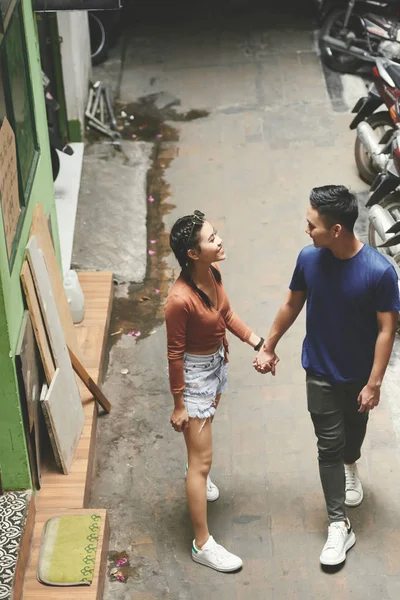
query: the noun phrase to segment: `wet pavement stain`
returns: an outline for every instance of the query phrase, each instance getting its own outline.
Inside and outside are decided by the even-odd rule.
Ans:
[[[169,245],[169,233],[165,230],[163,219],[175,206],[171,202],[170,187],[165,178],[165,174],[172,161],[179,155],[179,131],[165,121],[184,122],[207,117],[208,111],[194,110],[184,113],[177,112],[176,107],[180,101],[172,99],[173,104],[160,109],[156,104],[160,99],[160,94],[153,94],[128,105],[117,105],[118,120],[121,136],[128,140],[153,142],[152,165],[147,174],[147,251],[148,251],[146,275],[143,284],[129,284],[126,295],[118,296],[118,289],[114,298],[109,337],[109,350],[123,334],[131,335],[138,341],[152,335],[164,320],[163,306],[169,287],[170,280],[167,274],[167,265],[165,260],[171,251]]]

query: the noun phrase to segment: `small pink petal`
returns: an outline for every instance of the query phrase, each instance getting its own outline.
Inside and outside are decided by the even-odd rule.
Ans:
[[[153,255],[157,253],[155,251],[150,249],[148,252],[149,255]]]
[[[139,337],[141,336],[141,332],[138,330],[136,330],[132,332],[134,337]]]
[[[160,133],[156,135],[156,137],[157,139],[161,139],[162,137],[162,133],[161,135]]]
[[[150,195],[148,198],[148,202],[150,202],[150,203],[154,202],[154,197]]]
[[[137,135],[136,134],[132,134],[131,138],[132,136],[132,139],[136,139],[137,137]]]
[[[156,288],[154,290],[155,295],[156,294],[160,294],[160,289]]]
[[[157,241],[156,239],[152,239],[151,241],[150,239],[150,243],[154,245],[155,243],[156,245]]]
[[[127,563],[128,562],[127,558],[124,557],[117,561],[116,566],[119,567]]]
[[[116,577],[119,581],[123,582],[125,581],[125,577],[122,575],[117,575]]]

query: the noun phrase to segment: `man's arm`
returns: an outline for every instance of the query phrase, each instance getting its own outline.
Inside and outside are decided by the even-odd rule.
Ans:
[[[395,338],[398,316],[398,312],[377,312],[377,318],[379,331],[375,346],[374,360],[373,365],[368,382],[361,392],[358,398],[358,402],[360,406],[359,412],[363,412],[371,410],[380,403],[380,390],[385,372],[390,358]]]
[[[290,290],[285,301],[281,306],[275,318],[267,338],[253,363],[256,370],[262,373],[270,372],[275,376],[275,370],[279,359],[275,353],[275,349],[279,341],[286,332],[296,320],[304,305],[307,293],[306,291],[294,291]]]

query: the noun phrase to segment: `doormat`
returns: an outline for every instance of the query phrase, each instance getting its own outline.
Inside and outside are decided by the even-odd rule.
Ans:
[[[16,492],[7,492],[0,497],[0,600],[9,600],[11,593],[19,551],[21,538],[24,532],[28,509],[29,502],[31,495],[31,491],[18,491]]]
[[[93,579],[97,547],[99,539],[101,516],[93,514],[91,515],[66,515],[49,519],[44,526],[41,543],[37,577],[40,582],[48,585],[61,586],[91,585]]]

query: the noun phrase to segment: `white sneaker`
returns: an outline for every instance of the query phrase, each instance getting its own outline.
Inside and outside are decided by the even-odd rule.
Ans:
[[[207,482],[206,493],[207,501],[210,502],[216,501],[219,498],[220,494],[218,487],[213,483],[210,477],[211,476],[207,476]],[[187,464],[186,466],[185,471],[185,479],[186,479],[188,468]]]
[[[359,477],[356,463],[349,465],[344,464],[345,472],[346,488],[346,492],[345,505],[349,507],[355,507],[360,505],[363,499],[363,490],[361,482]]]
[[[214,569],[221,572],[232,572],[241,568],[243,564],[242,560],[237,556],[229,552],[223,547],[217,544],[211,535],[208,540],[201,550],[197,550],[194,540],[192,544],[192,559],[196,562]]]
[[[356,543],[356,538],[348,519],[344,522],[334,522],[329,526],[328,533],[328,537],[321,554],[320,559],[321,564],[329,566],[340,565],[346,558],[346,552]]]

